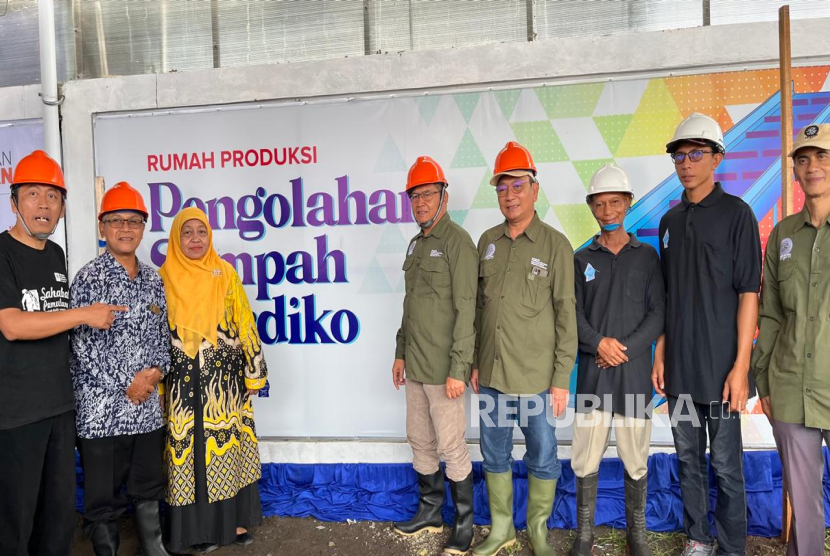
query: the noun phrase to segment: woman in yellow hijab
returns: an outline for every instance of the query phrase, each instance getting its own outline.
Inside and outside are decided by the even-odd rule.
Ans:
[[[165,379],[165,407],[168,417],[165,459],[167,470],[166,500],[169,506],[170,550],[179,553],[193,546],[197,552],[206,553],[233,542],[244,546],[254,541],[248,529],[262,522],[261,505],[257,484],[261,471],[251,398],[266,382],[267,371],[256,326],[248,300],[236,271],[218,256],[212,245],[212,231],[205,213],[196,208],[185,208],[173,220],[166,261],[160,270],[165,286],[172,341],[171,370]]]

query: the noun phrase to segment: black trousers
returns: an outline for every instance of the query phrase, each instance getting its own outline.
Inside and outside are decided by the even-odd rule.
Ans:
[[[78,440],[84,474],[84,528],[97,524],[117,521],[127,508],[128,500],[162,500],[165,483],[163,466],[164,426],[158,430],[142,434]]]
[[[75,421],[74,410],[20,427],[0,431],[0,553],[4,556],[69,556],[75,524]]]

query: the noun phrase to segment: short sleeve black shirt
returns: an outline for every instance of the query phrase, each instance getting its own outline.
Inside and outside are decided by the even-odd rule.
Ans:
[[[669,210],[661,220],[659,230],[660,255],[666,281],[667,302],[666,311],[665,390],[670,396],[691,395],[693,402],[704,404],[721,401],[725,380],[737,357],[737,311],[740,294],[760,291],[762,257],[758,223],[751,209],[742,199],[724,192],[720,184],[716,183],[715,189],[699,203],[690,203],[684,192],[680,203]],[[755,386],[750,383],[750,397],[755,395]]]
[[[42,339],[9,341],[0,333],[0,430],[18,427],[60,414],[74,409],[73,391],[69,369],[69,336],[67,332]],[[7,231],[0,235],[0,310],[14,308],[24,311],[56,311],[69,309],[69,289],[66,274],[66,265],[63,249],[49,240],[44,250],[34,249],[14,239]]]

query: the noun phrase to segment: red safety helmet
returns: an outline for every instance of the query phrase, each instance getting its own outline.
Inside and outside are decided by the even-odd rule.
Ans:
[[[535,178],[537,171],[533,159],[529,151],[525,147],[514,141],[510,141],[505,146],[498,154],[496,158],[493,176],[490,181],[490,185],[496,185],[502,175],[506,175],[518,177],[524,175],[529,171]]]
[[[448,186],[443,170],[435,160],[428,156],[420,156],[409,170],[406,187],[406,191],[419,186],[427,184],[438,183]]]
[[[11,187],[12,189],[25,184],[35,184],[48,185],[59,189],[66,195],[66,188],[63,173],[60,165],[45,152],[42,150],[35,150],[30,154],[22,158],[18,163],[14,171]]]
[[[123,211],[135,211],[141,213],[145,219],[149,216],[142,197],[140,193],[126,182],[122,181],[117,183],[104,194],[98,218],[100,221],[105,213]]]

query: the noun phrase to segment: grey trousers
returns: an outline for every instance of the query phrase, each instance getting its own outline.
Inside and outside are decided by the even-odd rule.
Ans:
[[[824,556],[825,525],[824,506],[822,482],[824,465],[822,447],[822,438],[830,447],[830,431],[807,427],[802,424],[793,424],[772,420],[773,431],[783,468],[783,472],[792,509],[792,518],[787,556]]]
[[[442,457],[446,463],[446,474],[449,479],[455,482],[463,481],[473,470],[465,437],[466,429],[465,396],[452,399],[447,398],[445,384],[431,385],[407,379],[405,388],[407,407],[406,429],[408,441],[413,451],[413,466],[416,472],[426,475],[437,473]]]

